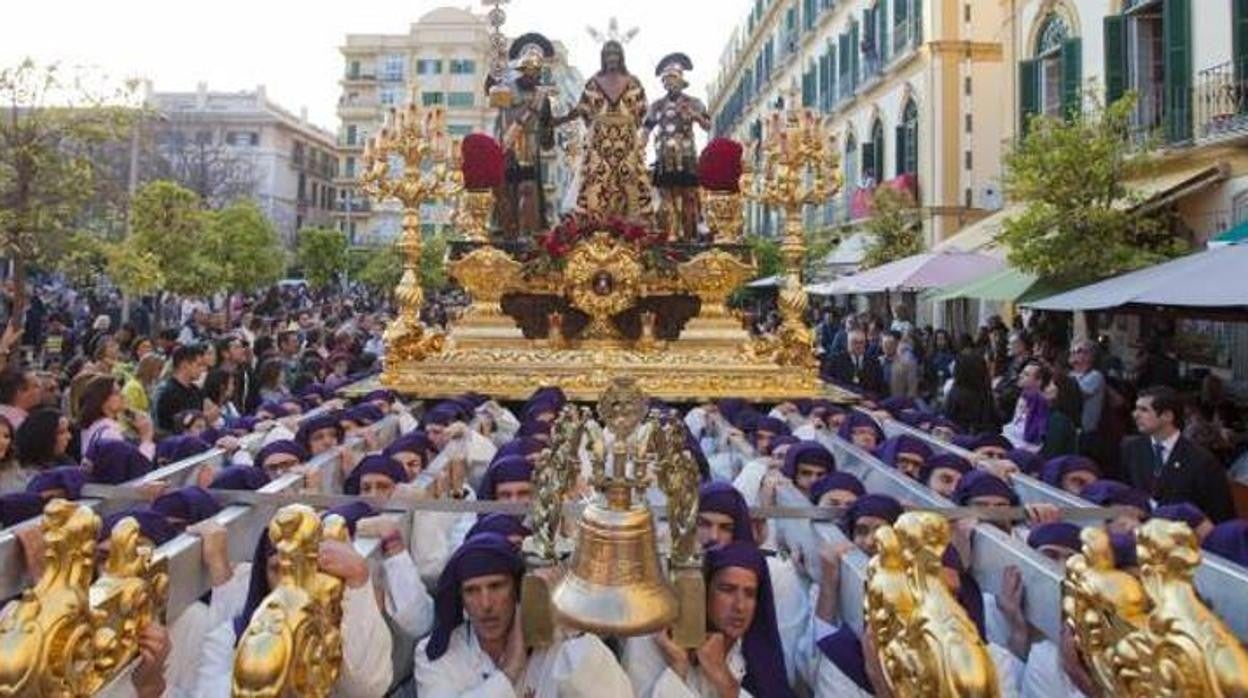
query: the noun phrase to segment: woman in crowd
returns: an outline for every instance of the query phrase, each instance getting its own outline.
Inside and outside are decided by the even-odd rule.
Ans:
[[[999,426],[986,364],[982,355],[972,350],[962,350],[955,361],[953,383],[944,401],[944,414],[968,433],[996,432]]]
[[[128,406],[139,412],[150,413],[152,405],[152,395],[158,384],[165,365],[163,357],[149,352],[138,361],[134,374],[127,379],[122,391]]]
[[[23,467],[34,470],[43,470],[73,463],[69,450],[72,437],[70,422],[59,410],[44,408],[34,412],[24,420],[16,435],[17,455]]]
[[[16,435],[11,423],[7,418],[0,416],[0,495],[24,490],[34,471],[23,466],[17,456]]]
[[[154,427],[151,419],[147,414],[129,410],[117,379],[111,376],[100,375],[92,378],[83,390],[79,413],[80,441],[84,453],[88,451],[98,442],[110,440],[122,440],[127,438],[126,429],[121,422],[123,418],[129,422],[128,427],[133,432],[140,449],[149,459],[155,456]]]
[[[270,358],[261,362],[256,375],[256,383],[258,387],[258,392],[261,402],[280,402],[292,395],[287,387],[285,380],[285,372],[282,359]]]

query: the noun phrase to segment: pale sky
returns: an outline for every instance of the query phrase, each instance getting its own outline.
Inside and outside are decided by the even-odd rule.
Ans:
[[[343,61],[338,49],[347,33],[407,33],[409,25],[428,11],[441,6],[467,7],[482,13],[481,1],[393,0],[217,0],[190,2],[183,0],[14,0],[7,2],[0,26],[0,65],[10,66],[29,56],[37,61],[90,66],[116,78],[149,77],[158,91],[191,91],[203,80],[214,90],[238,91],[265,84],[270,97],[294,113],[306,105],[312,122],[334,131],[339,126],[335,112]],[[745,17],[752,0],[513,0],[505,9],[509,18],[503,30],[510,36],[536,30],[569,46],[572,62],[588,76],[597,68],[598,46],[586,33],[587,24],[604,30],[611,16],[617,17],[622,30],[637,26],[642,32],[625,48],[629,67],[656,97],[661,89],[653,75],[654,63],[669,52],[682,51],[691,56],[696,68],[688,77],[691,93],[705,98],[705,88],[717,71],[719,57],[732,31]]]

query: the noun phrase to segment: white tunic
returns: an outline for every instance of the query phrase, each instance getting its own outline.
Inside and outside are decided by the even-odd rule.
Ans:
[[[868,698],[873,695],[861,689],[857,683],[845,674],[830,660],[820,651],[816,649],[817,655],[814,661],[814,697],[819,698]]]
[[[1059,646],[1047,639],[1032,642],[1022,677],[1021,695],[1025,698],[1085,698],[1083,694],[1070,679],[1062,667]]]
[[[373,698],[384,695],[391,683],[393,671],[391,659],[391,636],[375,600],[372,584],[365,584],[358,588],[347,588],[344,593],[342,626],[343,664],[333,695],[342,698]],[[202,649],[194,694],[195,698],[230,698],[236,638],[232,620],[219,625],[208,634]]]
[[[534,651],[530,654],[521,683],[516,687],[481,647],[469,624],[465,621],[452,632],[446,651],[436,660],[429,660],[426,651],[428,639],[421,642],[415,651],[414,674],[417,694],[422,698],[516,698],[531,696],[535,698],[631,698],[633,692],[627,676],[607,647],[595,636],[587,634],[557,642],[549,648]]]
[[[416,564],[409,552],[403,552],[383,559],[382,568],[385,577],[383,586],[385,611],[403,632],[413,638],[420,638],[429,633],[434,621],[434,607],[432,599],[421,579]]]
[[[690,667],[684,680],[668,666],[662,652],[655,642],[653,634],[626,639],[622,660],[634,687],[636,696],[640,698],[718,698],[718,692],[698,667]],[[728,652],[726,662],[730,673],[739,684],[743,680],[747,669],[740,642],[735,642]],[[751,697],[750,693],[742,686],[739,695],[743,698]]]

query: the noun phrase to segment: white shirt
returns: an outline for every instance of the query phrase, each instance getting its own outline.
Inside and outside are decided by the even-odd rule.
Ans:
[[[393,673],[391,657],[392,645],[391,636],[374,598],[372,583],[355,588],[346,588],[343,599],[342,640],[343,656],[342,667],[333,694],[339,698],[373,698],[384,695],[390,685]],[[194,694],[194,698],[230,698],[232,691],[232,677],[236,637],[231,620],[219,625],[207,635],[201,652]]]
[[[1162,465],[1168,462],[1175,449],[1178,440],[1182,433],[1177,431],[1167,439],[1160,441],[1150,439],[1150,446],[1155,454],[1157,445],[1160,444],[1162,448]]]
[[[432,599],[422,581],[416,565],[410,552],[405,551],[385,558],[381,566],[384,574],[383,592],[385,612],[398,626],[406,634],[413,638],[419,638],[429,634],[434,622],[434,607]]]
[[[626,639],[622,659],[637,696],[641,698],[718,698],[718,692],[698,667],[690,667],[683,681],[667,664],[662,652],[655,642],[653,634]],[[747,669],[740,642],[735,642],[728,650],[726,661],[730,673],[739,684],[743,680]],[[743,686],[738,694],[742,697],[750,697],[750,693]]]
[[[1084,698],[1084,694],[1078,690],[1062,668],[1058,645],[1047,639],[1032,642],[1021,681],[1021,695],[1025,698]]]
[[[414,676],[417,694],[422,698],[502,698],[631,698],[634,694],[628,678],[608,648],[595,636],[588,634],[558,641],[546,649],[534,650],[530,655],[519,686],[515,686],[481,647],[469,623],[465,622],[452,631],[446,651],[436,660],[429,660],[427,653],[428,638],[418,645],[414,659]]]
[[[845,674],[829,659],[821,651],[815,649],[817,655],[814,661],[814,697],[819,698],[868,698],[874,694],[862,690],[856,682]]]

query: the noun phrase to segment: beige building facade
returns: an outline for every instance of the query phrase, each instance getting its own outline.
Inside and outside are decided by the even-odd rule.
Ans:
[[[286,245],[293,247],[298,230],[307,227],[333,225],[333,209],[337,195],[334,183],[338,166],[334,134],[307,122],[306,110],[297,115],[270,101],[263,85],[251,90],[234,92],[212,91],[202,82],[194,92],[163,92],[147,87],[144,104],[155,114],[145,122],[152,136],[162,169],[153,174],[170,178],[195,191],[210,205],[219,206],[238,198],[252,198],[277,228]]]
[[[372,201],[356,187],[364,144],[380,127],[388,110],[415,98],[426,107],[441,106],[446,110],[449,131],[454,138],[477,132],[494,133],[496,111],[489,107],[484,87],[491,60],[490,27],[484,16],[465,9],[444,7],[426,13],[403,34],[348,35],[341,49],[345,69],[340,81],[342,92],[338,105],[340,166],[336,183],[339,189],[335,213],[339,229],[347,234],[354,245],[380,245],[396,239],[400,229],[400,212],[396,203]],[[579,75],[567,67],[566,50],[557,45],[559,56],[549,78],[557,86],[561,101],[566,101],[564,86],[579,82]],[[421,219],[427,234],[449,224],[452,209],[444,204],[424,206]],[[548,177],[548,191],[553,193],[560,173],[553,166]]]
[[[999,172],[1007,106],[999,93],[1006,79],[1002,36],[1009,8],[993,0],[758,0],[748,18],[735,30],[721,58],[719,74],[709,89],[716,133],[745,141],[765,136],[766,116],[777,104],[795,101],[822,114],[835,140],[845,187],[837,198],[807,220],[808,228],[854,229],[870,216],[870,193],[879,185],[911,191],[922,208],[925,238],[931,245],[952,235],[966,223],[983,217],[1001,206]],[[775,214],[755,205],[750,213],[751,229],[766,234],[778,230]]]

